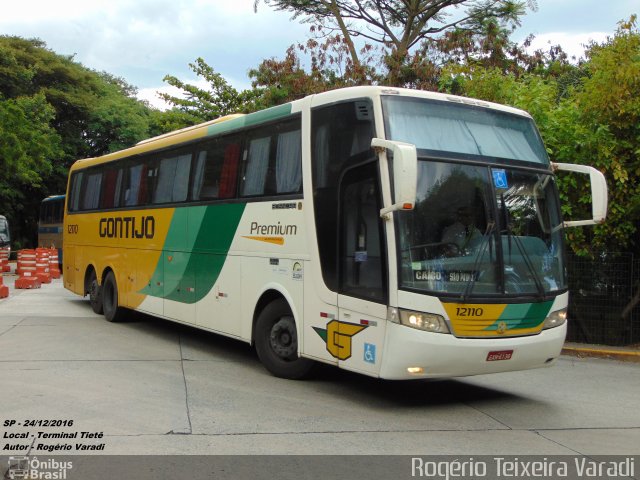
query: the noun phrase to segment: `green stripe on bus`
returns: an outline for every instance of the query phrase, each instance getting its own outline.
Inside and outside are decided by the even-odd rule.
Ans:
[[[151,287],[145,287],[140,293],[188,304],[196,303],[206,296],[212,289],[222,270],[241,218],[244,212],[246,204],[230,204],[179,208],[175,210],[171,225],[165,241],[165,247],[156,267],[153,278],[162,277],[166,280],[159,286],[153,281]],[[176,252],[175,256],[186,256],[186,260],[166,263],[165,259],[174,251],[172,247],[179,244],[181,239],[184,244],[184,248]],[[188,225],[188,232],[197,231],[195,235],[188,234],[185,240],[185,225]],[[188,293],[189,288],[193,288],[193,294]],[[172,268],[170,272],[164,269]]]
[[[529,304],[513,304],[507,305],[504,311],[496,321],[484,330],[490,331],[497,330],[500,324],[504,322],[509,330],[516,329],[529,329],[537,327],[545,320],[552,306],[553,301]]]
[[[274,107],[265,110],[249,114],[245,116],[222,122],[214,124],[208,127],[207,132],[207,136],[217,135],[239,129],[244,127],[251,126],[266,122],[291,115],[292,108],[291,103]]]
[[[292,107],[290,103],[274,107],[261,111],[250,114],[244,117],[245,121],[245,126],[249,126],[274,120],[283,117],[285,117],[291,114]]]

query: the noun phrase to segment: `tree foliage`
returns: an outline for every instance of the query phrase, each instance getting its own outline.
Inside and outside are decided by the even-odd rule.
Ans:
[[[195,62],[188,64],[192,71],[206,82],[208,88],[202,88],[184,82],[172,75],[166,75],[163,80],[170,85],[182,90],[182,96],[178,97],[163,93],[159,93],[160,97],[182,114],[182,121],[187,125],[191,125],[234,113],[250,112],[256,109],[255,103],[260,92],[253,90],[247,90],[239,91],[232,86],[202,58],[197,58]],[[177,119],[175,111],[172,118]]]
[[[32,195],[42,189],[53,171],[51,160],[62,153],[60,137],[49,125],[55,114],[54,110],[46,101],[45,96],[41,93],[30,97],[18,97],[14,99],[0,100],[0,173],[0,212],[9,218],[10,225],[15,224],[19,232],[34,227],[35,219],[29,210]]]
[[[609,191],[609,209],[606,223],[592,228],[569,229],[566,236],[573,251],[583,255],[592,255],[637,250],[640,243],[638,228],[640,212],[640,35],[633,16],[630,21],[621,23],[616,33],[602,44],[593,43],[588,47],[585,60],[576,65],[570,65],[556,47],[542,62],[544,66],[517,75],[512,72],[506,74],[500,69],[468,64],[451,66],[441,78],[441,86],[450,91],[454,84],[456,93],[515,106],[531,113],[535,119],[552,160],[557,162],[586,164],[596,167],[606,175]],[[559,183],[565,216],[569,218],[589,218],[591,198],[589,186],[578,175],[560,174]]]
[[[381,77],[376,71],[374,50],[369,46],[362,47],[359,57],[367,62],[355,65],[349,53],[349,47],[340,34],[327,36],[321,41],[310,39],[305,42],[290,46],[283,60],[273,58],[262,61],[258,67],[249,71],[253,87],[259,91],[259,96],[255,106],[267,107],[280,104],[327,90],[367,84],[378,83]],[[305,59],[309,59],[310,65],[307,70],[304,65]]]
[[[388,83],[397,86],[403,86],[405,73],[411,69],[417,57],[411,51],[422,43],[453,31],[473,33],[485,29],[490,22],[502,27],[519,25],[528,5],[532,10],[538,7],[534,0],[526,2],[510,0],[295,0],[263,0],[268,5],[272,5],[275,9],[291,12],[294,18],[320,26],[332,35],[339,34],[343,40],[356,70],[360,68],[362,63],[355,41],[360,39],[381,49]],[[260,0],[256,0],[253,7],[257,9]]]
[[[149,135],[150,108],[133,97],[135,89],[123,80],[108,74],[94,72],[74,61],[72,57],[59,55],[49,50],[43,41],[16,37],[0,36],[0,156],[0,212],[7,214],[18,246],[34,246],[36,239],[36,229],[39,202],[48,195],[65,192],[68,167],[77,159],[96,156],[131,145]]]

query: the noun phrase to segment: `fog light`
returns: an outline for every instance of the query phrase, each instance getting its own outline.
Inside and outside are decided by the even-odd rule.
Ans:
[[[408,367],[407,370],[408,373],[413,374],[420,374],[424,373],[424,368],[422,367]]]

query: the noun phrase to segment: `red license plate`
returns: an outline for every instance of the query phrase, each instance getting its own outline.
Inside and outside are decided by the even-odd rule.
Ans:
[[[486,361],[496,361],[507,360],[511,359],[513,354],[513,350],[506,350],[502,351],[494,351],[490,352],[487,356]]]

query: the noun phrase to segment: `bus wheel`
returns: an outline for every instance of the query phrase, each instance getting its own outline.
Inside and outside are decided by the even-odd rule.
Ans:
[[[125,315],[125,309],[118,306],[118,291],[114,273],[110,271],[105,278],[102,288],[102,295],[104,315],[107,320],[111,322],[118,322],[123,320]]]
[[[96,273],[92,270],[89,278],[88,285],[89,299],[93,312],[97,314],[103,314],[103,309],[102,290],[100,285],[98,285]]]
[[[270,373],[278,377],[292,379],[300,379],[308,375],[314,365],[313,361],[298,356],[298,343],[295,322],[288,305],[284,299],[279,299],[268,304],[261,312],[256,322],[255,341],[257,354],[263,364]]]

